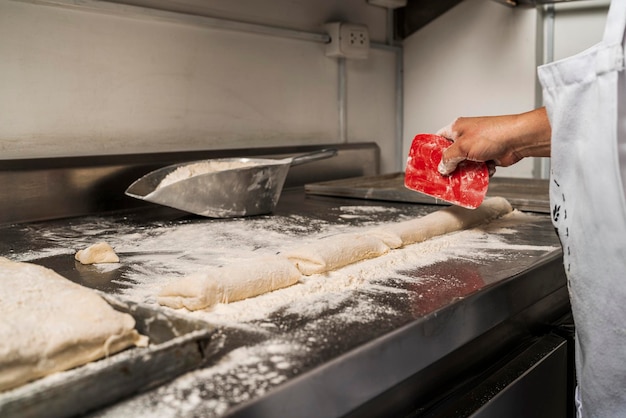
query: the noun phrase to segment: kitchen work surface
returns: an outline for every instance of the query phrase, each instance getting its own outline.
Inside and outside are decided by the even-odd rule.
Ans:
[[[567,302],[560,247],[548,216],[517,211],[486,225],[396,249],[380,257],[360,262],[326,273],[304,277],[296,285],[253,298],[217,306],[208,311],[173,310],[157,305],[155,295],[170,280],[213,266],[242,262],[261,255],[273,255],[326,236],[360,231],[380,225],[414,219],[441,208],[441,206],[305,195],[302,189],[285,190],[274,214],[247,218],[209,219],[161,207],[131,212],[7,226],[0,228],[0,257],[46,265],[71,280],[120,300],[184,318],[195,325],[203,323],[219,335],[219,346],[211,346],[200,365],[179,377],[146,384],[139,394],[136,387],[115,404],[91,412],[92,417],[281,416],[342,417],[418,372],[436,367],[439,361],[545,299],[547,316],[560,315]],[[119,264],[82,265],[74,260],[74,252],[104,240],[119,254]],[[77,370],[46,377],[49,387],[74,377]],[[13,396],[15,391],[0,393],[0,408]],[[393,184],[397,177],[387,178]]]
[[[404,173],[393,173],[391,174],[335,180],[309,184],[305,186],[306,193],[313,195],[321,195],[343,197],[361,198],[397,202],[408,202],[430,204],[449,205],[446,202],[404,187]],[[489,180],[489,185],[486,196],[500,196],[506,198],[514,208],[521,210],[542,213],[550,213],[548,180],[540,179],[529,179],[493,177]]]

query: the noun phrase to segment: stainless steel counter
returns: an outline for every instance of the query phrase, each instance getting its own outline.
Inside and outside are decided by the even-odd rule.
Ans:
[[[277,303],[273,298],[296,290],[285,289],[266,299],[267,315],[250,319],[221,321],[211,313],[191,315],[219,328],[225,343],[203,367],[149,391],[134,395],[105,409],[93,412],[93,416],[265,416],[331,417],[346,416],[392,416],[409,404],[427,406],[492,361],[510,353],[568,312],[566,281],[562,267],[560,246],[547,215],[533,214],[493,223],[449,242],[439,241],[440,261],[410,265],[402,252],[411,251],[412,257],[432,244],[418,244],[366,263],[384,263],[383,257],[401,257],[382,274],[372,274],[369,265],[352,271],[345,287]],[[145,291],[134,294],[131,290],[165,271],[172,276],[186,272],[166,268],[167,258],[155,267],[158,249],[150,241],[183,228],[196,230],[199,246],[193,251],[188,248],[175,256],[177,265],[183,258],[198,266],[204,257],[235,262],[257,251],[271,251],[277,236],[283,236],[285,246],[325,233],[351,230],[421,216],[441,207],[423,205],[304,195],[302,187],[284,191],[275,214],[247,219],[215,220],[200,218],[163,208],[0,227],[0,256],[43,264],[74,281],[124,299],[141,295],[141,303],[155,304]],[[107,270],[80,266],[72,260],[73,250],[101,239],[115,242],[128,250],[118,268]],[[224,248],[243,237],[232,231],[247,231],[249,243],[239,252],[207,252],[206,245]],[[393,400],[387,394],[410,382],[410,402]],[[263,234],[274,237],[268,248],[263,249]],[[309,285],[321,287],[324,277],[310,281]],[[249,307],[246,303],[232,304],[232,311]],[[175,253],[181,248],[159,249]],[[308,306],[306,314],[297,307]]]

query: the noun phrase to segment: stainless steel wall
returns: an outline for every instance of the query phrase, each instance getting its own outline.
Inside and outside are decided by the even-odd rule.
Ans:
[[[123,195],[126,188],[135,180],[153,170],[171,164],[208,158],[255,156],[282,158],[323,148],[322,146],[298,146],[255,149],[121,155],[105,156],[0,160],[0,225],[5,224],[67,217],[129,209],[151,204]],[[290,168],[285,187],[299,186],[307,183],[342,178],[375,175],[380,172],[380,150],[375,143],[331,145],[339,150],[336,157]]]

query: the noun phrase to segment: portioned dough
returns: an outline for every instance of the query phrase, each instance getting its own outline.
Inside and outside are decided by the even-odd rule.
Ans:
[[[372,229],[365,232],[365,235],[371,236],[375,237],[380,240],[391,249],[396,249],[402,247],[403,243],[401,237],[396,233],[392,231],[388,231],[382,228],[375,228],[377,229]]]
[[[157,298],[159,303],[176,309],[183,308],[195,310],[211,307],[218,303],[225,303],[256,296],[297,283],[301,275],[308,275],[324,273],[366,259],[380,256],[393,249],[419,242],[440,235],[476,226],[506,214],[512,210],[511,205],[503,198],[496,197],[485,200],[479,208],[473,210],[452,206],[413,220],[387,225],[358,234],[354,233],[340,234],[324,238],[295,249],[287,251],[283,256],[268,257],[250,260],[244,263],[211,269],[178,279],[164,287]]]
[[[75,255],[75,259],[82,264],[116,263],[119,263],[119,258],[111,246],[105,242],[99,242],[92,245],[83,250],[79,250]]]
[[[322,273],[334,270],[349,264],[366,259],[380,256],[388,252],[390,249],[383,241],[374,235],[360,234],[341,234],[323,238],[311,243],[287,252],[285,256],[294,263],[300,272],[305,275],[309,275]]]
[[[502,197],[487,198],[477,209],[468,209],[457,206],[451,206],[429,214],[417,219],[391,224],[369,231],[369,233],[383,240],[390,248],[394,248],[424,241],[433,237],[473,227],[504,215],[512,211],[510,203]]]
[[[69,369],[104,357],[133,345],[143,346],[147,344],[147,338],[142,336],[134,329],[135,321],[130,315],[116,311],[95,292],[70,281],[51,270],[34,264],[16,262],[0,257],[0,342],[0,391],[10,389],[55,372]]]
[[[226,303],[253,297],[295,284],[299,281],[301,274],[289,260],[280,256],[268,256],[245,261],[241,263],[208,269],[176,280],[164,287],[157,297],[158,303],[175,309],[186,308],[190,310],[208,309],[218,303]]]

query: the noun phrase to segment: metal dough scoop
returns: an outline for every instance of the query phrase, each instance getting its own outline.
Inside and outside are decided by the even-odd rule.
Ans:
[[[324,149],[299,156],[281,159],[243,158],[230,158],[195,161],[171,165],[151,172],[132,183],[124,193],[128,196],[207,217],[224,218],[250,216],[271,213],[277,204],[290,167],[335,156],[337,149]],[[181,174],[187,177],[170,182]],[[202,166],[205,172],[201,171]]]

